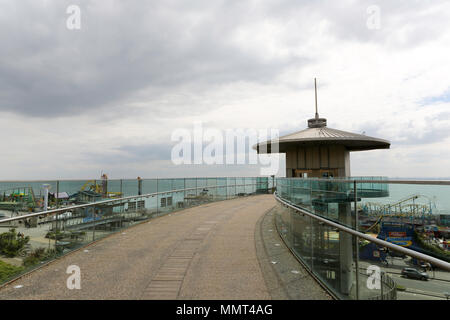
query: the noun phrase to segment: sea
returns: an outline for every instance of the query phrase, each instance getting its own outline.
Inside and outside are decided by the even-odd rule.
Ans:
[[[361,199],[366,202],[385,204],[391,204],[414,195],[420,196],[414,200],[416,204],[431,204],[433,214],[450,214],[450,185],[432,185],[410,184],[388,184],[389,196],[381,198]],[[57,192],[57,185],[56,181],[0,181],[0,194],[4,193],[9,194],[12,189],[28,188],[31,187],[36,197],[41,197],[44,193],[44,184],[50,184],[50,192]],[[172,188],[177,189],[182,189],[184,185],[181,179],[159,179],[158,184],[156,179],[142,179],[142,194],[146,194],[161,191],[168,191]],[[124,196],[138,195],[138,181],[135,179],[126,179],[122,180],[108,180],[108,192],[122,192]],[[70,195],[74,194],[79,191],[87,183],[89,184],[88,180],[59,180],[58,192],[66,192]],[[186,182],[186,187],[195,187],[195,181],[189,185]],[[205,180],[214,180],[212,179],[203,179],[205,185],[210,183]],[[272,179],[268,179],[270,188]],[[97,180],[97,184],[101,184],[101,180]],[[399,177],[394,180],[402,180]],[[197,180],[197,186],[202,186],[200,185]],[[193,181],[196,179],[188,179]]]

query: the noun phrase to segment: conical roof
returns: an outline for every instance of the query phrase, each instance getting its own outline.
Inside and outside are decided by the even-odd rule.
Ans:
[[[361,134],[357,134],[326,127],[326,120],[322,118],[318,119],[312,119],[308,120],[309,128],[283,136],[279,138],[279,152],[282,153],[294,146],[328,145],[344,145],[348,151],[358,151],[378,149],[390,149],[390,142],[386,140],[372,137]],[[271,144],[276,142],[274,141],[267,141],[258,144],[252,147],[260,153],[271,153]],[[264,146],[267,145],[267,152],[261,152],[261,146]],[[320,123],[316,121],[320,119]]]

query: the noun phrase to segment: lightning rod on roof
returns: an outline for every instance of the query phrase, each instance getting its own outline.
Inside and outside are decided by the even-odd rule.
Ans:
[[[317,91],[316,78],[314,78],[315,92],[315,110],[316,110],[315,114],[315,118],[316,120],[319,119],[318,109],[317,104]]]
[[[316,78],[314,78],[315,94],[315,117],[311,119],[308,120],[308,127],[311,128],[319,128],[326,127],[327,123],[327,120],[324,118],[319,118],[317,100],[317,83]]]

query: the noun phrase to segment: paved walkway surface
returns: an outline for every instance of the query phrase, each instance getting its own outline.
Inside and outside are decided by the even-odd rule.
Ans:
[[[113,235],[76,252],[70,254],[0,289],[0,300],[9,299],[261,299],[279,298],[284,299],[308,298],[305,291],[299,298],[280,287],[285,285],[272,279],[281,279],[274,268],[267,268],[272,253],[264,247],[261,225],[264,216],[271,217],[269,210],[276,204],[272,195],[260,195],[212,203],[184,210],[154,219]],[[66,284],[69,276],[66,271],[70,265],[79,266],[81,271],[81,289],[68,289]],[[289,283],[295,288],[297,278]],[[311,279],[307,279],[308,286],[313,285]],[[315,292],[319,292],[319,286],[315,283]],[[300,275],[306,279],[305,273]],[[276,234],[274,227],[272,232]]]

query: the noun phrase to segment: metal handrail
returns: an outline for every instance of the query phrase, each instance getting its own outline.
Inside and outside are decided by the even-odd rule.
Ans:
[[[388,184],[409,184],[430,185],[450,185],[450,180],[361,180],[357,179],[337,178],[311,178],[291,177],[288,178],[281,178],[284,179],[294,180],[317,181],[331,182],[360,183],[365,183]]]
[[[2,223],[25,219],[32,217],[39,216],[45,216],[64,212],[76,209],[97,206],[110,203],[118,202],[122,202],[127,200],[134,199],[144,198],[156,196],[161,194],[174,193],[201,189],[214,188],[242,187],[249,186],[254,186],[259,184],[257,183],[255,184],[247,184],[227,186],[205,186],[190,188],[172,190],[157,192],[141,195],[136,195],[113,199],[104,200],[81,205],[77,205],[44,211],[33,213],[5,219],[0,220],[0,223]]]
[[[56,180],[37,179],[27,180],[0,180],[0,183],[14,183],[35,182],[33,183],[40,182],[64,182],[69,181],[76,182],[81,181],[79,182],[94,181],[100,181],[104,180],[101,178],[90,178],[84,179],[68,178],[70,179]],[[213,177],[204,176],[198,177],[189,177],[167,178],[142,178],[139,180],[170,180],[193,179],[233,179],[266,178],[271,178],[270,174],[269,176],[265,176],[255,177],[256,176],[240,177],[221,176]],[[113,178],[111,179],[107,179],[108,182],[115,181],[126,181],[124,180],[131,181],[139,181],[135,178],[120,178],[122,179]]]
[[[380,246],[385,247],[416,258],[430,263],[445,270],[450,271],[450,263],[444,261],[400,246],[394,244],[377,238],[375,238],[340,224],[321,217],[306,210],[302,208],[296,206],[279,197],[277,193],[274,193],[275,199],[282,204],[295,210],[301,213],[309,216],[328,225],[358,237],[374,243]]]

